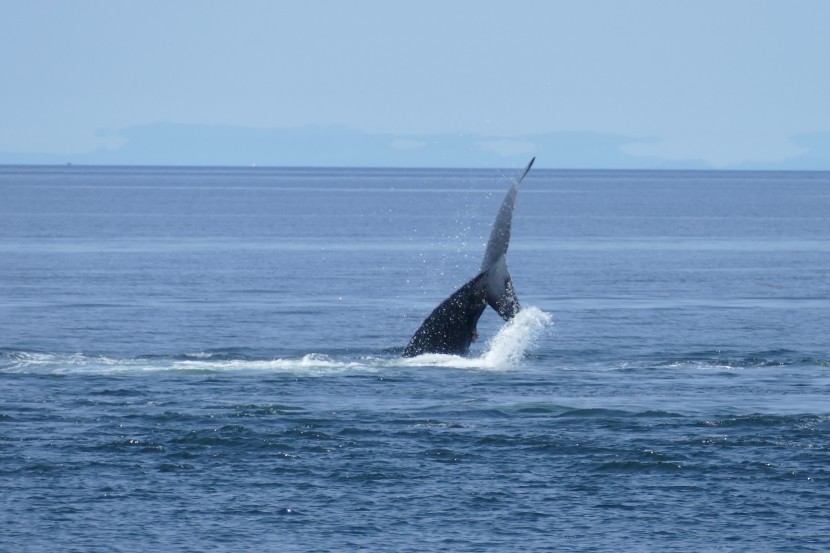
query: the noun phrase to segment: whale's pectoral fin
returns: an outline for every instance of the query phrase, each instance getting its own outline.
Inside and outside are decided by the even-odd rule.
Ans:
[[[520,306],[505,259],[502,255],[497,263],[486,272],[487,279],[486,302],[506,321],[511,319],[518,313]]]
[[[427,353],[437,353],[457,355],[466,355],[476,335],[477,323],[487,303],[487,273],[481,273],[460,288],[433,310],[413,336],[404,351],[404,356],[411,357]]]

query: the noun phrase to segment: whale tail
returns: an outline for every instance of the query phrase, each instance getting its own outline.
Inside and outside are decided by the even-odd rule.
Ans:
[[[456,291],[432,311],[412,337],[404,351],[404,357],[411,357],[427,353],[437,353],[453,355],[464,355],[468,353],[471,344],[477,336],[477,323],[486,306],[493,307],[505,321],[512,318],[519,312],[519,305],[506,264],[502,263],[480,273]]]
[[[520,304],[513,285],[512,279],[507,267],[505,257],[501,256],[498,261],[485,272],[487,281],[486,294],[486,302],[506,321],[512,319],[518,312],[520,308]]]
[[[520,184],[531,168],[535,160],[535,156],[514,180],[503,201],[492,227],[491,232],[485,251],[480,270],[483,271],[499,261],[499,258],[506,255],[510,240],[513,214]]]
[[[404,356],[410,357],[428,353],[463,355],[468,353],[470,345],[477,335],[476,329],[477,323],[486,305],[490,305],[505,320],[510,320],[518,313],[520,306],[506,262],[506,255],[509,244],[512,220],[519,185],[535,161],[534,157],[514,181],[502,203],[493,226],[479,273],[436,307],[417,330],[404,350]]]

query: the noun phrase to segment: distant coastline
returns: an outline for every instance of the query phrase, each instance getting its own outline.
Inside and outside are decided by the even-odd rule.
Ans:
[[[784,170],[830,171],[830,133],[816,133],[793,138],[802,152],[793,157],[775,161],[748,161],[719,167],[698,159],[666,159],[653,156],[635,155],[631,150],[642,150],[658,140],[650,137],[635,137],[574,131],[506,137],[458,134],[402,135],[366,132],[340,127],[305,127],[290,129],[261,129],[245,127],[159,123],[132,127],[113,132],[120,140],[120,146],[75,153],[36,153],[0,152],[0,165],[94,166],[317,167],[369,168],[515,168],[525,163],[528,156],[537,155],[539,168],[605,170]]]

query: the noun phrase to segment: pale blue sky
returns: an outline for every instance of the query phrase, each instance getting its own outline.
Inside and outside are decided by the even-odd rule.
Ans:
[[[510,1],[171,1],[35,1],[2,3],[0,45],[0,162],[59,161],[139,163],[248,162],[245,151],[262,150],[249,162],[267,164],[368,164],[457,165],[519,165],[534,153],[540,166],[666,166],[830,168],[830,42],[828,1]],[[269,157],[267,145],[290,142],[294,132],[305,133],[294,153]],[[200,136],[226,133],[213,145],[223,154],[205,160]],[[360,146],[349,159],[332,133]],[[474,150],[477,157],[448,156]]]

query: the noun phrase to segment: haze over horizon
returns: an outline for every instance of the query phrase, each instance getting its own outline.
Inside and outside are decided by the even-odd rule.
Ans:
[[[535,154],[541,168],[830,169],[830,74],[825,69],[830,43],[830,3],[807,0],[784,3],[751,1],[678,3],[643,0],[622,3],[603,0],[586,3],[522,1],[511,3],[466,0],[389,3],[380,1],[280,3],[255,0],[231,4],[208,4],[194,1],[129,3],[88,0],[70,3],[47,0],[34,3],[6,3],[0,9],[6,28],[0,40],[4,84],[0,115],[0,163],[186,165],[519,167]]]

